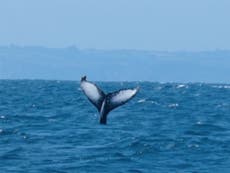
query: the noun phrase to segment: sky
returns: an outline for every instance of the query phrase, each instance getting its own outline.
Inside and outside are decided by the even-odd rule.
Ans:
[[[1,0],[0,5],[0,46],[13,44],[23,46],[67,47],[70,46],[75,46],[81,49],[136,49],[140,50],[185,51],[215,50],[220,49],[230,49],[230,0],[112,0],[41,0],[37,1],[33,0]]]

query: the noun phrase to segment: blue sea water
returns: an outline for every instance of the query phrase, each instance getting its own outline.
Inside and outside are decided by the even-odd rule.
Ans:
[[[193,83],[189,84],[136,82],[131,83],[125,82],[97,82],[104,91],[110,92],[122,88],[140,86],[140,91],[135,98],[126,104],[116,109],[109,114],[107,125],[100,125],[98,114],[95,109],[83,94],[79,87],[79,83],[74,81],[13,80],[0,80],[0,173],[6,173],[58,173],[91,172],[146,173],[150,172],[159,173],[175,172],[179,173],[206,172],[230,172],[230,85],[224,84],[213,84]]]

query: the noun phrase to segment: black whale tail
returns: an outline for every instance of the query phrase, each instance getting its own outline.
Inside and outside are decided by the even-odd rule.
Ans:
[[[107,120],[107,116],[110,111],[126,103],[134,97],[137,93],[139,89],[139,87],[131,89],[124,89],[110,93],[106,94],[96,85],[86,80],[86,76],[85,76],[81,78],[81,87],[84,93],[92,104],[96,107],[100,114],[100,123],[102,124],[106,124]]]

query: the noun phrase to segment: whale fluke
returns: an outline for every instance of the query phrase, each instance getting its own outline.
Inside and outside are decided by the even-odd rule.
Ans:
[[[84,93],[92,104],[98,109],[99,112],[101,109],[102,104],[104,99],[105,99],[105,95],[103,91],[98,87],[96,87],[98,86],[94,84],[90,82],[89,83],[86,79],[86,76],[85,76],[81,78],[81,87]]]
[[[99,113],[100,113],[100,123],[102,124],[106,124],[107,120],[107,116],[110,111],[126,103],[134,97],[137,93],[139,89],[139,87],[131,89],[123,89],[110,93],[106,94],[96,85],[86,80],[86,76],[85,76],[81,78],[81,83],[80,85],[84,93],[87,97],[90,102],[97,108]]]

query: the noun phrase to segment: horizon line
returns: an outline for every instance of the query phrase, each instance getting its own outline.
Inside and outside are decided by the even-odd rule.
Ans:
[[[206,52],[213,52],[222,51],[222,52],[226,51],[230,51],[230,49],[223,49],[219,48],[211,49],[207,49],[191,50],[187,49],[181,50],[183,49],[170,50],[172,49],[166,50],[142,49],[138,49],[132,48],[134,49],[126,48],[113,48],[109,49],[97,48],[83,48],[76,46],[78,45],[71,44],[73,45],[68,45],[60,47],[40,45],[22,45],[11,43],[12,44],[0,45],[0,48],[35,48],[52,49],[74,49],[82,51],[131,51],[148,52],[166,52],[170,53],[181,52],[195,53]]]
[[[166,83],[175,84],[215,84],[230,85],[230,83],[226,82],[210,82],[192,81],[185,82],[175,81],[162,81],[144,80],[111,80],[89,80],[95,82],[112,83],[123,83],[121,82],[128,83],[146,83],[153,83],[168,84]],[[49,79],[33,78],[35,79],[29,78],[0,78],[0,81],[46,81],[63,82],[80,82],[80,78],[79,80],[69,79]]]

